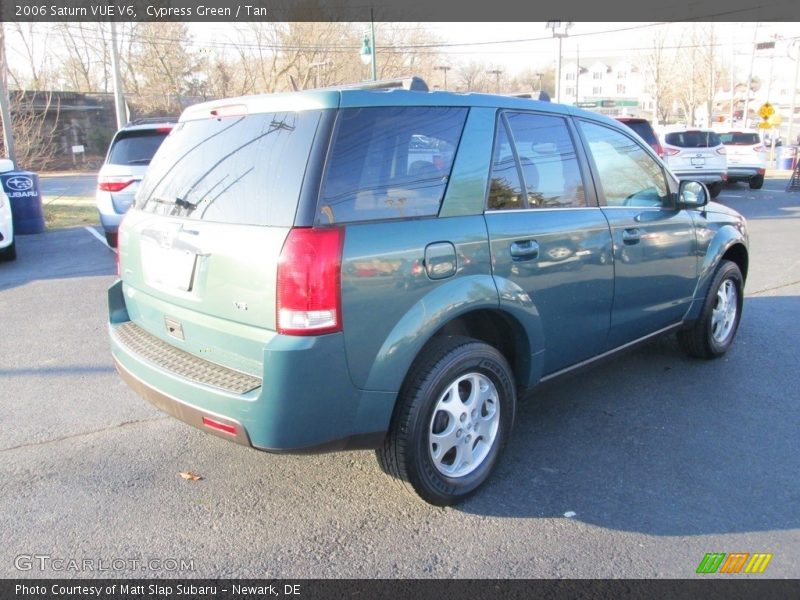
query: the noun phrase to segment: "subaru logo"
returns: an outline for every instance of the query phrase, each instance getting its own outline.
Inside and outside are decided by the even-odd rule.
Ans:
[[[33,182],[30,177],[20,176],[14,176],[6,179],[6,186],[12,191],[25,191],[31,189],[33,186]]]

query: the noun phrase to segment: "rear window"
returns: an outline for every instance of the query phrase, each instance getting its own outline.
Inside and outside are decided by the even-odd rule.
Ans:
[[[169,132],[156,130],[145,130],[143,131],[122,131],[118,133],[112,145],[107,162],[116,165],[148,165]]]
[[[272,113],[204,119],[182,122],[175,127],[154,158],[137,193],[136,206],[146,212],[199,220],[239,224],[290,226],[294,220],[302,184],[312,145],[322,112],[318,111]]]
[[[322,224],[430,216],[438,214],[468,109],[451,107],[370,107],[344,109],[340,111],[321,192],[316,222]]]
[[[659,143],[649,122],[645,120],[633,120],[631,121],[620,121],[625,125],[639,135],[647,144],[653,146]]]
[[[760,136],[756,133],[731,132],[720,134],[721,142],[726,145],[732,145],[736,146],[738,145],[747,146],[761,144]]]
[[[674,132],[666,134],[665,139],[666,143],[673,146],[689,148],[700,148],[715,147],[721,144],[720,137],[716,132],[693,131],[683,131],[681,132]]]

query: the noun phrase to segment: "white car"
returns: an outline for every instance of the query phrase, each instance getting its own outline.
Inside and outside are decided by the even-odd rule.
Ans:
[[[14,260],[16,257],[16,250],[11,207],[9,199],[0,185],[0,260]],[[14,163],[8,159],[0,159],[0,173],[6,173],[14,169]]]
[[[760,134],[754,130],[746,130],[742,131],[731,131],[720,134],[721,141],[725,145],[727,153],[728,177],[728,182],[747,181],[751,189],[759,189],[763,186],[766,167],[767,150],[761,139]]]
[[[110,247],[116,247],[118,226],[124,215],[133,203],[138,186],[151,160],[163,141],[173,128],[175,119],[165,118],[140,119],[129,124],[117,132],[111,142],[105,162],[99,171],[96,195],[96,203],[107,242]]]
[[[0,189],[0,260],[14,260],[16,257],[16,250],[11,209],[9,200],[6,194]]]
[[[726,148],[723,144],[718,133],[708,129],[688,129],[666,133],[664,137],[664,161],[678,179],[699,181],[706,184],[713,199],[718,196],[728,176],[726,153]]]

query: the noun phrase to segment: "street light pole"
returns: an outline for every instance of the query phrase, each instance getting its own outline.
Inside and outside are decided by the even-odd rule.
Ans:
[[[371,64],[371,76],[373,81],[377,81],[377,64],[375,40],[375,33],[373,9],[371,7],[370,12],[370,28],[367,33],[365,30],[362,48],[360,53],[363,64]]]
[[[504,72],[501,70],[497,69],[494,69],[487,71],[487,74],[492,74],[496,76],[496,93],[499,93],[500,89],[500,75]]]
[[[556,102],[560,104],[561,98],[560,94],[561,90],[561,74],[562,52],[562,42],[563,38],[568,36],[568,31],[573,25],[572,21],[564,23],[560,21],[547,21],[546,28],[551,29],[553,37],[558,39],[558,55],[556,69],[556,81],[555,85],[556,89]],[[563,26],[563,33],[561,30]]]

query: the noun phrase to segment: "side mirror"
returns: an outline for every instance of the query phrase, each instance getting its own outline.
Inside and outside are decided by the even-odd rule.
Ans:
[[[678,199],[680,207],[689,208],[695,208],[705,206],[708,202],[710,196],[707,188],[703,183],[695,181],[686,180],[680,182],[679,189]]]

